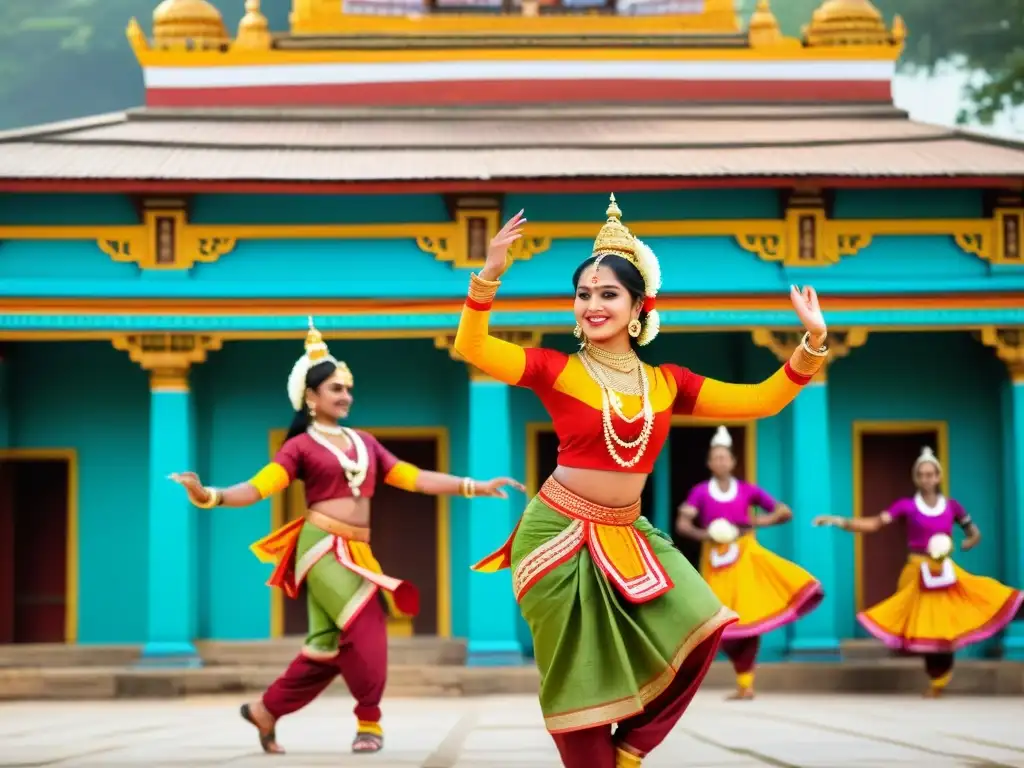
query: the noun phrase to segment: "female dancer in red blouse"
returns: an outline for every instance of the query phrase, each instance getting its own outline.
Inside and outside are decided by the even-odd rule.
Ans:
[[[186,488],[191,502],[200,508],[248,506],[281,491],[297,478],[303,480],[308,514],[253,545],[257,557],[277,564],[268,584],[282,589],[294,599],[304,581],[307,587],[309,633],[302,651],[259,700],[242,706],[242,716],[256,727],[265,752],[283,752],[276,740],[276,721],[313,701],[339,673],[356,701],[357,733],[351,749],[355,752],[378,752],[383,746],[380,703],[386,682],[387,664],[386,614],[411,617],[418,612],[419,594],[412,584],[384,575],[370,548],[370,505],[378,482],[424,494],[507,497],[504,487],[524,488],[509,477],[483,482],[420,469],[397,458],[368,433],[339,426],[338,421],[348,416],[353,400],[353,377],[346,364],[331,357],[311,318],[305,353],[296,363],[288,381],[288,395],[296,414],[285,442],[272,461],[248,481],[221,490],[204,486],[193,472],[172,477]]]
[[[738,617],[723,605],[679,551],[639,513],[641,491],[669,431],[672,412],[722,418],[756,418],[774,415],[793,399],[824,362],[826,327],[813,289],[790,290],[794,308],[808,332],[787,363],[766,381],[752,385],[728,384],[705,378],[677,365],[648,366],[640,361],[634,347],[651,341],[659,330],[655,298],[660,286],[660,268],[652,252],[623,225],[613,196],[606,221],[596,239],[592,254],[574,273],[576,336],[584,342],[578,355],[567,355],[550,349],[525,349],[488,335],[489,312],[507,264],[507,248],[520,237],[525,220],[520,212],[493,238],[481,275],[473,275],[454,346],[465,359],[499,381],[533,389],[549,413],[559,440],[558,467],[529,504],[506,545],[474,567],[484,572],[512,567],[514,593],[532,634],[541,679],[540,700],[547,727],[567,768],[632,768],[665,737],[684,712],[716,652],[723,630]]]

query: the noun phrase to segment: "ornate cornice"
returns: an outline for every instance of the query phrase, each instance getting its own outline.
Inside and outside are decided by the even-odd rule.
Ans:
[[[458,269],[478,269],[481,257],[472,258],[471,237],[488,239],[501,222],[494,211],[458,211],[453,221],[385,224],[225,224],[211,225],[190,223],[183,207],[146,207],[139,225],[0,226],[0,248],[3,240],[91,240],[113,260],[153,270],[187,270],[199,263],[212,263],[233,251],[241,241],[258,240],[411,240],[423,252]],[[1024,207],[1009,205],[995,208],[991,217],[971,219],[829,219],[820,205],[791,205],[782,219],[743,219],[630,221],[630,230],[639,237],[720,237],[733,239],[739,247],[765,261],[789,267],[828,267],[869,247],[876,237],[930,236],[947,237],[963,251],[995,265],[1024,267],[1024,248],[1020,237],[1024,229]],[[602,222],[589,222],[529,222],[525,235],[509,252],[514,261],[523,261],[547,252],[557,240],[593,240]],[[471,233],[470,224],[484,225]]]
[[[130,358],[150,374],[151,390],[188,390],[188,374],[191,366],[205,362],[208,353],[221,349],[222,339],[213,335],[153,333],[144,334],[116,335],[112,337],[112,344],[116,349],[127,352]]]

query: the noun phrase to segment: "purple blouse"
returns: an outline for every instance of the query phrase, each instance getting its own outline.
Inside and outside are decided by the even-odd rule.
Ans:
[[[939,495],[935,508],[928,507],[921,496],[918,494],[911,498],[902,498],[891,505],[886,511],[894,521],[903,517],[907,523],[907,545],[910,550],[916,552],[925,552],[931,536],[941,533],[951,535],[954,521],[963,527],[968,521],[968,517],[963,507],[956,500]]]
[[[752,484],[732,478],[728,489],[723,491],[713,479],[694,486],[684,503],[698,510],[697,523],[705,529],[715,519],[725,519],[738,527],[751,527],[749,508],[753,505],[770,512],[777,506],[777,502],[763,490]]]

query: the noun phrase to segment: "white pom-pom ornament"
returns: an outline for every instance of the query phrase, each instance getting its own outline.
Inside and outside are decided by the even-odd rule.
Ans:
[[[719,518],[712,521],[707,528],[708,535],[711,540],[717,544],[729,544],[735,541],[739,535],[739,529],[729,521],[722,518]]]
[[[949,557],[953,550],[953,539],[948,535],[941,532],[930,537],[927,544],[927,551],[930,558],[936,561],[941,561]]]

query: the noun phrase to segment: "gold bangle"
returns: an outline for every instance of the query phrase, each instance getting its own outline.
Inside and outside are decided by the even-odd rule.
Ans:
[[[222,501],[222,493],[218,489],[209,487],[204,487],[204,489],[208,494],[209,498],[206,502],[200,503],[192,500],[193,505],[202,509],[210,509],[220,505]]]
[[[489,281],[480,277],[475,273],[471,273],[470,277],[469,298],[474,301],[480,303],[488,303],[494,299],[501,283],[500,280],[496,281]]]
[[[826,345],[823,345],[817,349],[812,348],[810,345],[810,333],[806,331],[801,341],[801,344],[806,351],[815,356],[828,356],[828,349]]]
[[[473,498],[476,494],[476,485],[475,480],[467,477],[465,479],[465,483],[466,487],[464,495],[468,498]]]
[[[790,368],[799,375],[811,378],[823,367],[828,356],[828,348],[824,347],[816,351],[809,346],[809,333],[805,333],[801,342],[792,353],[789,362]]]

